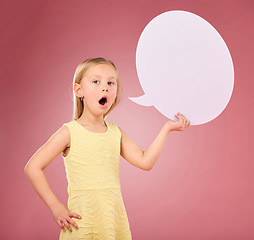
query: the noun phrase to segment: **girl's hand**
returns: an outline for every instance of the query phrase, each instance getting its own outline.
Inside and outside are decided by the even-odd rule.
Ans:
[[[176,114],[178,115],[174,115],[180,120],[178,121],[174,121],[170,119],[167,123],[168,127],[169,127],[170,131],[183,131],[186,127],[187,129],[190,125],[190,121],[185,118],[182,114],[178,113]]]
[[[59,226],[63,230],[65,225],[69,231],[73,231],[72,230],[69,224],[71,224],[75,227],[78,228],[77,224],[72,220],[72,217],[79,219],[81,219],[81,216],[77,214],[72,212],[62,204],[61,203],[51,209],[51,211],[56,222]]]

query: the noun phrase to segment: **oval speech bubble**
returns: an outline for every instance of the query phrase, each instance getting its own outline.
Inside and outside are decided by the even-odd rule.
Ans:
[[[228,103],[232,94],[234,83],[234,70],[231,55],[224,41],[220,35],[212,25],[202,18],[192,13],[184,11],[171,11],[160,14],[150,21],[143,31],[139,39],[136,52],[136,63],[138,78],[145,94],[140,97],[130,99],[139,104],[145,106],[153,106],[165,116],[173,120],[179,120],[174,116],[178,112],[182,113],[190,121],[191,125],[198,125],[206,123],[214,119],[224,110]]]

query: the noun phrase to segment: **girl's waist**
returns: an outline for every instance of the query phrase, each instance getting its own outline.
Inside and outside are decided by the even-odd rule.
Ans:
[[[91,186],[87,187],[83,186],[82,187],[69,184],[68,186],[68,190],[67,191],[70,196],[75,193],[76,194],[83,192],[91,191],[95,191],[112,190],[121,190],[120,184],[118,185],[99,186]]]

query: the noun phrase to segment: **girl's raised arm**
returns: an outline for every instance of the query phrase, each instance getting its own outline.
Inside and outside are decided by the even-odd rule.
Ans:
[[[183,115],[178,113],[176,116],[180,121],[175,121],[169,120],[163,127],[153,142],[148,149],[144,151],[140,149],[134,141],[133,141],[120,129],[122,135],[121,142],[121,156],[133,165],[141,169],[146,170],[151,170],[155,163],[159,157],[165,145],[168,136],[171,131],[182,131],[186,128],[190,126],[190,122]]]
[[[76,227],[77,227],[76,223],[71,219],[73,217],[78,218],[82,218],[78,214],[70,212],[63,204],[61,204],[55,195],[52,191],[46,179],[45,175],[43,171],[56,157],[58,155],[66,149],[70,143],[70,134],[68,129],[66,126],[62,126],[58,131],[54,133],[46,143],[40,148],[37,151],[31,158],[26,165],[24,170],[34,188],[40,197],[45,203],[49,208],[55,220],[62,230],[64,228],[64,224],[71,232],[71,229],[69,223]]]

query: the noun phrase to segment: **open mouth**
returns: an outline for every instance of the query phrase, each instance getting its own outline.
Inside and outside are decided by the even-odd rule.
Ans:
[[[102,97],[99,101],[100,106],[101,105],[105,105],[107,102],[107,98],[106,97]]]

